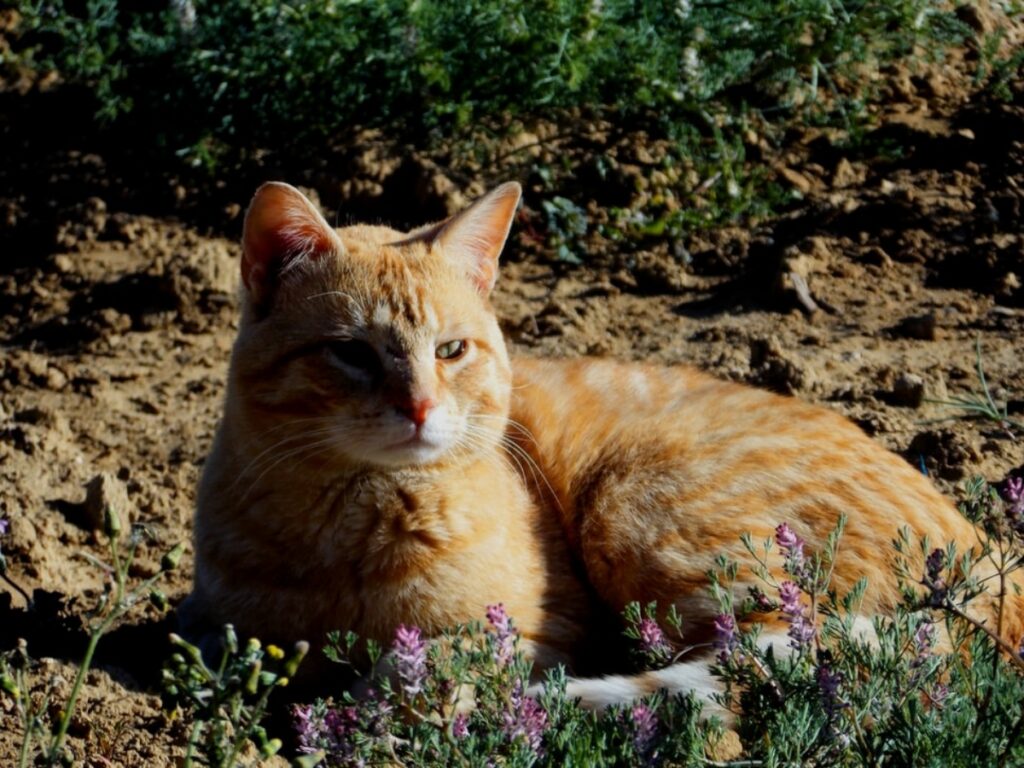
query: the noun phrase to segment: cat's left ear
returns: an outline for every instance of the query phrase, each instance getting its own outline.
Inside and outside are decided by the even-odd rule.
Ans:
[[[489,295],[497,279],[498,258],[506,242],[521,195],[521,186],[515,182],[508,182],[499,186],[472,204],[469,208],[443,223],[433,238],[433,242],[441,246],[449,260],[454,262],[469,275],[483,296]]]
[[[340,239],[310,200],[293,186],[279,182],[269,182],[258,189],[248,209],[244,224],[242,270],[243,281],[255,304],[266,305],[272,295],[282,274],[302,261],[315,258],[330,252],[343,253],[344,249]]]

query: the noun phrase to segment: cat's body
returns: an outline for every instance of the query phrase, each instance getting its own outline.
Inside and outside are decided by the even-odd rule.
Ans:
[[[407,235],[375,226],[331,230],[300,194],[282,185],[264,186],[246,220],[244,318],[233,356],[225,414],[201,484],[196,527],[196,586],[189,607],[211,624],[233,621],[241,632],[272,640],[321,639],[328,630],[351,630],[387,643],[399,623],[419,625],[427,634],[482,617],[486,605],[503,601],[540,668],[561,662],[585,676],[620,668],[612,615],[631,601],[677,606],[689,644],[708,644],[717,607],[708,594],[707,573],[722,552],[742,559],[741,533],[763,540],[785,521],[812,547],[820,546],[842,512],[849,516],[832,584],[842,593],[866,576],[865,615],[891,607],[899,598],[891,568],[891,541],[902,524],[935,542],[977,543],[973,529],[922,475],[828,410],[715,379],[687,367],[658,367],[597,360],[509,360],[487,297],[519,194],[507,184],[452,221]],[[571,689],[595,705],[617,701],[658,686],[707,689],[706,645],[688,661],[657,677],[583,681]],[[1008,636],[1023,630],[1016,602],[1005,627]],[[767,637],[784,638],[784,629],[765,616]],[[756,581],[748,569],[740,570],[739,588]]]

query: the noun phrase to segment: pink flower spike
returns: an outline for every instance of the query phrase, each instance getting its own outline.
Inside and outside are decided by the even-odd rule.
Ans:
[[[502,603],[486,606],[486,618],[493,628],[499,632],[508,632],[510,629],[509,618]]]
[[[634,747],[639,756],[647,756],[655,745],[659,721],[655,712],[641,702],[633,707],[630,714],[634,727]]]
[[[784,550],[789,550],[803,543],[799,536],[794,533],[787,523],[780,523],[775,530],[775,537],[777,545]]]
[[[649,618],[643,618],[640,623],[639,628],[641,647],[644,652],[658,652],[664,650],[665,644],[664,636],[658,624],[653,620]]]
[[[464,714],[458,713],[454,719],[452,726],[452,733],[455,738],[459,740],[465,739],[469,736],[468,721],[468,717]]]
[[[511,621],[504,608],[503,604],[487,605],[486,612],[487,619],[493,630],[493,657],[498,666],[504,666],[512,660],[514,654],[515,640],[515,634]]]
[[[787,580],[780,584],[779,593],[782,604],[781,608],[784,613],[792,615],[799,614],[802,610],[802,606],[800,600],[801,590],[793,581]]]
[[[414,626],[399,625],[396,631],[392,651],[395,661],[396,670],[402,689],[407,696],[415,696],[421,692],[423,683],[427,675],[426,659],[427,643],[421,637],[421,630]]]
[[[714,627],[716,635],[715,644],[716,648],[722,651],[729,651],[734,647],[736,639],[735,636],[736,626],[734,617],[729,614],[719,614],[714,621]]]
[[[1024,500],[1024,477],[1018,477],[1014,478],[1010,478],[1006,481],[1005,494],[1008,501],[1016,503]]]

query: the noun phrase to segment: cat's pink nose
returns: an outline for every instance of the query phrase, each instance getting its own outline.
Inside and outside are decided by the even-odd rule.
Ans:
[[[396,409],[403,415],[415,424],[417,428],[421,427],[426,420],[429,412],[436,404],[434,401],[428,398],[418,400],[413,400],[403,404],[397,405]]]

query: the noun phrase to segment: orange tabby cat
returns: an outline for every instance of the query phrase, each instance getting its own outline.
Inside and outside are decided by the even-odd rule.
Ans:
[[[419,625],[427,634],[481,617],[487,604],[503,601],[540,669],[563,661],[578,676],[617,670],[615,616],[630,600],[677,606],[690,644],[707,643],[718,608],[707,592],[706,574],[720,552],[744,560],[740,534],[769,538],[781,520],[816,548],[845,512],[849,519],[832,582],[841,595],[863,576],[869,581],[864,614],[890,608],[899,598],[890,566],[890,541],[901,524],[935,542],[975,543],[974,530],[920,473],[867,438],[856,426],[826,409],[712,378],[694,370],[598,360],[510,360],[488,297],[497,277],[497,262],[521,194],[518,184],[504,184],[451,220],[406,234],[374,225],[332,229],[301,192],[274,182],[259,189],[244,221],[243,316],[231,363],[224,416],[201,482],[195,528],[196,568],[191,613],[269,640],[321,639],[329,629],[350,630],[388,643],[399,623]],[[568,691],[592,705],[615,703],[658,687],[711,693],[707,646],[665,670],[636,677],[584,677],[573,680]],[[785,626],[765,616],[765,641],[785,645]],[[1004,629],[1018,639],[1024,625],[1016,602]],[[743,569],[738,589],[756,581]]]

